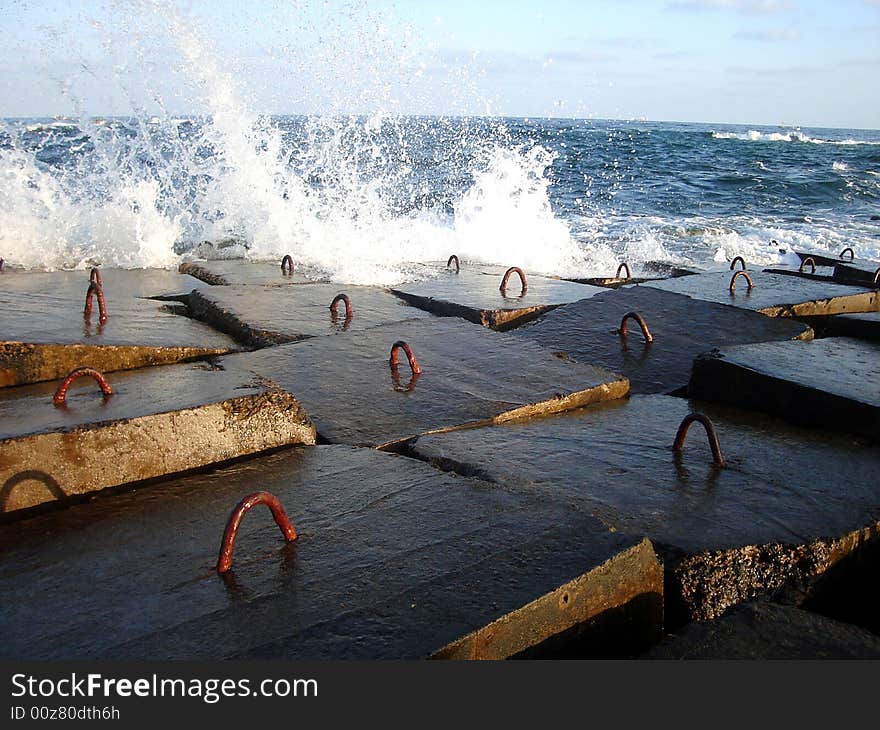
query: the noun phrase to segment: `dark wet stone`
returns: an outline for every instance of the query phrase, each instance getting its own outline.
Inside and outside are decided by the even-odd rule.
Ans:
[[[688,385],[693,358],[713,347],[781,339],[806,338],[813,336],[808,326],[786,319],[771,318],[739,308],[692,299],[686,296],[644,287],[630,287],[613,292],[608,292],[553,310],[536,321],[516,330],[513,335],[530,339],[551,350],[564,353],[575,360],[601,366],[630,378],[632,392],[668,393]],[[647,344],[637,323],[629,319],[627,338],[619,334],[622,316],[632,310],[643,316],[654,341]]]
[[[663,554],[667,569],[667,616],[673,623],[679,610],[689,619],[714,617],[731,605],[796,578],[821,573],[859,543],[859,530],[880,521],[880,482],[874,476],[880,452],[853,438],[792,427],[777,419],[715,404],[697,404],[676,397],[636,396],[534,421],[418,437],[411,453],[437,466],[564,502],[595,514],[611,528],[648,536]],[[670,450],[678,425],[694,409],[706,414],[713,420],[727,466],[715,468],[702,427],[694,423],[680,457]]]
[[[864,312],[880,310],[880,295],[874,291],[800,277],[750,270],[749,274],[755,287],[749,292],[747,282],[742,276],[737,277],[734,294],[729,293],[729,285],[736,272],[717,272],[652,282],[640,286],[655,288],[687,295],[693,298],[755,310],[770,316],[810,316],[836,314],[846,312]]]
[[[601,288],[526,273],[528,288],[523,295],[519,277],[514,273],[510,278],[505,295],[499,289],[504,271],[485,267],[479,270],[462,269],[457,275],[453,270],[443,272],[439,277],[420,282],[400,285],[392,288],[392,292],[411,304],[441,316],[455,316],[490,328],[504,330],[521,324],[556,306],[586,298],[601,292]]]
[[[188,302],[193,316],[234,337],[240,342],[256,348],[318,336],[359,330],[408,319],[420,319],[430,317],[428,313],[407,304],[381,288],[365,286],[348,286],[333,284],[315,284],[308,286],[285,287],[221,286],[193,292]],[[347,319],[344,301],[337,304],[335,316],[329,308],[336,295],[342,293],[348,295],[352,308],[352,317]]]
[[[753,660],[802,659],[880,659],[880,638],[863,629],[796,608],[769,603],[755,602],[736,607],[720,618],[711,621],[692,623],[666,638],[642,658],[649,659],[746,659]]]
[[[731,347],[705,354],[695,360],[688,393],[694,398],[724,402],[773,414],[799,425],[849,432],[876,439],[880,436],[880,345],[847,338],[828,338],[807,342],[769,343]]]
[[[267,377],[296,395],[314,420],[321,436],[329,442],[382,447],[425,432],[574,408],[595,401],[621,397],[629,391],[627,379],[599,368],[560,359],[536,344],[455,319],[432,318],[376,327],[342,336],[322,337],[222,359],[223,367],[241,369]],[[389,366],[390,349],[397,339],[408,342],[423,372],[413,377],[403,351],[396,371]]]
[[[413,460],[371,450],[336,446],[293,449],[216,471],[105,499],[7,526],[0,535],[0,584],[6,608],[0,614],[4,659],[212,659],[246,657],[297,659],[421,658],[443,649],[446,657],[465,650],[481,657],[506,656],[637,601],[654,600],[631,628],[658,639],[662,576],[649,541],[607,531],[587,514],[473,480],[445,474]],[[263,506],[245,516],[235,548],[232,570],[222,578],[214,570],[219,544],[230,511],[244,495],[266,489],[277,496],[298,531],[298,540],[287,544]]]

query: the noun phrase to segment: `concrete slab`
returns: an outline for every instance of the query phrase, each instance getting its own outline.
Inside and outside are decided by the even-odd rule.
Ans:
[[[394,294],[410,304],[443,317],[458,317],[497,330],[506,330],[524,323],[557,306],[589,297],[601,292],[601,288],[526,273],[527,289],[523,294],[520,280],[516,274],[510,276],[505,294],[499,290],[504,274],[488,273],[462,268],[459,273],[443,272],[441,276],[427,281],[405,284],[392,288]]]
[[[614,276],[596,277],[578,277],[572,278],[566,277],[566,280],[577,283],[615,289],[652,280],[670,278],[700,273],[698,270],[681,267],[667,262],[657,261],[649,261],[631,268],[626,264],[620,263]],[[633,276],[633,268],[637,273]]]
[[[89,282],[89,272],[0,275],[0,326],[4,335],[0,345],[0,387],[52,380],[63,377],[76,366],[89,366],[107,372],[178,362],[235,351],[239,348],[233,340],[203,324],[175,314],[164,303],[139,297],[190,285],[189,277],[159,270],[126,271],[108,270],[101,276],[108,315],[102,324],[97,309],[88,320],[83,314]]]
[[[825,335],[835,337],[848,337],[867,340],[880,341],[880,313],[862,313],[858,314],[837,315],[832,317],[812,318],[808,320],[812,326],[820,328]]]
[[[290,444],[315,443],[315,429],[294,397],[276,386],[241,373],[223,372],[196,365],[174,365],[107,376],[113,393],[104,397],[90,377],[82,378],[68,394],[64,408],[54,405],[55,382],[0,390],[0,512],[7,513],[124,484],[162,477]]]
[[[834,280],[840,283],[856,285],[876,288],[880,287],[880,262],[866,262],[839,263],[835,265],[833,275]]]
[[[767,272],[748,271],[755,288],[748,290],[747,281],[742,277],[737,278],[734,294],[729,293],[732,272],[717,272],[646,283],[640,286],[650,287],[687,295],[693,298],[755,310],[769,316],[812,316],[856,312],[880,311],[880,293],[861,288]]]
[[[347,286],[335,284],[314,284],[310,286],[264,287],[232,285],[194,291],[189,300],[190,311],[193,316],[230,335],[243,344],[253,347],[261,347],[347,331],[357,331],[383,324],[412,319],[430,318],[430,314],[407,304],[381,288],[365,286]],[[347,318],[345,302],[337,302],[335,316],[329,306],[341,292],[349,298],[352,316]]]
[[[512,335],[529,339],[555,352],[564,352],[574,360],[591,363],[625,375],[630,380],[632,392],[669,393],[687,386],[694,357],[714,347],[763,341],[812,338],[812,330],[805,325],[788,319],[772,318],[735,307],[697,300],[679,294],[643,287],[628,287],[563,306],[516,330]],[[619,335],[622,318],[629,312],[637,312],[643,316],[653,341],[647,342],[636,321],[628,321],[627,336]]]
[[[812,258],[818,267],[834,267],[840,263],[852,263],[858,265],[867,265],[874,262],[876,268],[877,263],[866,259],[851,257],[852,250],[845,247],[836,256],[825,253],[805,251],[799,251],[795,252],[803,262],[808,258]]]
[[[417,461],[370,450],[337,446],[292,449],[231,467],[18,522],[0,532],[0,583],[5,609],[0,614],[3,659],[212,659],[232,658],[329,659],[500,658],[544,649],[562,639],[580,643],[598,639],[610,654],[657,638],[662,622],[662,572],[648,540],[605,531],[591,516],[528,495],[511,493],[476,480],[446,475]],[[286,544],[263,506],[244,516],[231,571],[219,577],[214,568],[225,523],[236,502],[258,488],[278,497],[297,530],[298,540]],[[610,619],[626,616],[615,628]]]
[[[422,433],[570,409],[598,401],[622,397],[629,391],[627,379],[598,368],[560,359],[532,342],[488,330],[456,319],[432,318],[385,325],[339,337],[324,337],[224,358],[222,366],[252,372],[268,378],[296,394],[314,420],[322,438],[329,442],[384,447]],[[414,376],[405,361],[393,370],[388,364],[392,345],[401,339],[410,345],[422,372]]]
[[[475,476],[591,512],[610,528],[650,538],[666,564],[667,626],[719,616],[728,607],[788,583],[821,574],[857,547],[867,535],[880,532],[880,482],[875,476],[880,451],[850,437],[794,427],[774,418],[714,404],[699,404],[667,396],[638,395],[543,419],[419,437],[409,452],[444,469]],[[680,422],[696,408],[714,422],[726,467],[715,467],[704,432],[693,430],[679,455],[670,449]]]
[[[770,413],[800,425],[848,432],[880,440],[880,344],[845,338],[828,338],[807,342],[769,343],[731,347],[704,354],[695,360],[688,393],[698,399],[729,403]]]
[[[750,603],[734,608],[722,617],[712,621],[693,623],[665,639],[642,658],[649,659],[672,660],[695,659],[801,660],[806,659],[880,659],[880,638],[863,629],[792,607],[766,603]]]
[[[304,275],[302,268],[294,264],[293,274],[289,273],[289,269],[282,271],[281,262],[261,262],[238,259],[220,260],[182,262],[178,270],[210,285],[231,285],[238,284],[247,285],[280,286],[292,284],[311,284],[318,280]]]

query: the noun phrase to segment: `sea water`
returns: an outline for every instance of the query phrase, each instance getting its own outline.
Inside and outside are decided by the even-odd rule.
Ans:
[[[852,246],[857,257],[880,259],[880,135],[879,131],[487,116],[410,116],[398,113],[393,98],[371,97],[372,113],[342,114],[335,105],[308,115],[261,115],[243,100],[242,83],[192,24],[159,3],[145,3],[146,10],[161,19],[199,93],[190,99],[199,113],[186,116],[138,111],[122,117],[95,117],[83,103],[75,116],[46,119],[6,119],[0,122],[0,255],[8,266],[36,269],[81,268],[95,264],[126,267],[174,267],[186,257],[235,257],[274,261],[290,253],[301,271],[341,282],[386,285],[425,275],[421,262],[444,261],[454,252],[461,260],[504,265],[560,276],[609,276],[626,260],[637,274],[646,260],[707,267],[739,255],[755,265],[796,263],[795,249],[831,253]]]

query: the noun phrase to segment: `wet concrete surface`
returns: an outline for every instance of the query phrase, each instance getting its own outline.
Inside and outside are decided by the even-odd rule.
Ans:
[[[233,340],[204,324],[174,314],[165,303],[140,297],[175,290],[177,285],[190,285],[189,277],[161,270],[131,271],[108,270],[101,275],[108,315],[105,323],[100,322],[98,304],[94,303],[92,316],[87,321],[83,313],[89,281],[89,272],[65,272],[57,274],[28,273],[4,274],[0,280],[0,326],[4,335],[0,347],[0,386],[18,385],[61,378],[76,366],[92,366],[104,372],[177,362],[240,349]]]
[[[736,607],[722,617],[711,621],[690,624],[675,634],[667,637],[642,658],[663,660],[706,659],[790,660],[798,659],[880,659],[880,638],[863,629],[792,607],[762,602],[755,602]]]
[[[365,286],[349,286],[333,284],[315,284],[308,286],[286,287],[276,288],[232,285],[194,291],[189,300],[190,311],[193,316],[234,337],[237,341],[252,347],[262,347],[319,336],[366,329],[374,326],[411,319],[421,319],[431,317],[429,313],[407,304],[381,288]],[[346,317],[346,308],[344,302],[337,303],[335,316],[329,306],[340,292],[349,296],[353,314],[350,319]]]
[[[630,380],[632,392],[669,393],[688,385],[693,358],[714,347],[746,343],[812,337],[812,332],[808,326],[787,319],[771,318],[735,307],[697,300],[683,295],[645,287],[629,287],[613,292],[606,292],[582,301],[563,306],[516,330],[512,335],[529,339],[555,352],[564,352],[574,360],[591,363],[625,375]],[[619,335],[622,317],[629,311],[639,312],[644,318],[654,341],[648,343],[636,322],[629,320],[627,337]]]
[[[251,658],[306,659],[421,658],[433,655],[495,658],[523,652],[612,612],[640,602],[644,610],[631,616],[630,633],[614,637],[624,643],[640,632],[643,639],[657,640],[662,622],[662,572],[648,540],[605,531],[592,517],[557,503],[440,472],[414,460],[371,450],[337,446],[292,449],[216,471],[77,506],[7,526],[0,534],[0,583],[5,609],[0,614],[1,656],[6,659],[192,659]],[[296,527],[298,540],[286,544],[264,507],[257,507],[243,520],[231,571],[221,578],[214,570],[221,535],[232,507],[245,495],[259,489],[275,493]]]
[[[294,393],[314,420],[320,436],[330,442],[382,447],[425,432],[575,408],[592,402],[622,397],[629,391],[627,379],[599,368],[560,359],[536,344],[455,319],[431,318],[385,325],[340,336],[318,338],[223,358],[222,366],[261,374]],[[389,366],[390,348],[398,339],[408,342],[423,372],[413,376],[403,356],[396,371]]]
[[[556,306],[586,298],[602,292],[601,288],[526,273],[528,288],[523,294],[519,277],[515,273],[510,277],[505,295],[499,289],[504,272],[496,267],[482,267],[477,270],[462,268],[458,275],[452,270],[442,272],[441,276],[425,281],[400,285],[392,288],[394,294],[410,304],[441,316],[458,317],[493,329],[504,330],[517,326]]]
[[[880,441],[880,344],[846,338],[827,338],[808,342],[769,343],[731,347],[705,354],[696,359],[688,391],[692,397],[729,403],[770,413],[800,425],[850,432]]]
[[[863,261],[865,262],[837,263],[834,268],[833,279],[840,283],[857,285],[871,287],[880,287],[880,262],[875,262]]]
[[[0,390],[0,512],[9,512],[110,487],[176,473],[294,443],[315,443],[315,429],[293,396],[248,374],[211,370],[199,365],[174,365],[107,375],[113,394],[105,397],[90,377],[78,378],[67,393],[66,407],[53,404],[56,382]]]
[[[749,270],[748,274],[754,283],[754,288],[749,292],[746,280],[742,276],[737,279],[734,294],[729,293],[729,285],[734,272],[717,272],[646,283],[639,286],[650,287],[687,295],[693,298],[755,310],[770,316],[813,316],[837,314],[851,312],[870,312],[880,310],[880,293],[866,289],[787,275]]]
[[[185,262],[180,264],[179,271],[210,285],[244,285],[281,286],[292,284],[311,284],[318,280],[305,275],[302,269],[294,263],[294,270],[292,274],[282,271],[280,261],[260,262],[233,259],[231,260],[218,260]]]
[[[836,256],[825,253],[802,251],[795,252],[802,261],[812,257],[818,267],[834,267],[839,264],[853,264],[857,266],[868,266],[872,264],[875,269],[879,264],[868,259],[864,259],[860,258],[850,259],[848,253],[844,256],[836,255]]]
[[[441,468],[484,479],[589,511],[611,528],[649,537],[666,563],[667,623],[716,617],[728,607],[786,583],[818,575],[854,549],[867,532],[877,531],[880,518],[880,483],[875,476],[880,451],[852,437],[793,427],[775,418],[715,404],[696,403],[666,396],[638,395],[543,419],[419,437],[408,452]],[[680,456],[670,450],[679,422],[695,409],[713,420],[727,466],[715,467],[704,432],[698,424],[692,427]]]

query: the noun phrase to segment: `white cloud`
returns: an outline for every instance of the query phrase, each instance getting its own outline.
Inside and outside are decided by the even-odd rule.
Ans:
[[[794,6],[790,0],[676,0],[669,3],[669,7],[680,10],[693,11],[720,10],[733,10],[741,13],[758,14],[773,14],[792,10]]]

